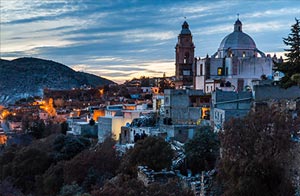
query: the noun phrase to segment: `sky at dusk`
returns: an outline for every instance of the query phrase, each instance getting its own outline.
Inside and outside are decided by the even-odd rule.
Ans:
[[[143,76],[163,76],[164,71],[169,76],[175,75],[175,47],[182,23],[186,20],[189,24],[195,46],[195,55],[202,57],[214,54],[217,50],[221,41],[225,36],[233,31],[233,25],[237,18],[237,12],[243,25],[243,31],[252,37],[256,43],[258,49],[266,53],[281,55],[286,47],[282,41],[282,37],[287,37],[290,32],[290,26],[295,23],[295,17],[300,18],[300,1],[296,0],[250,1],[227,0],[223,1],[204,0],[200,1],[162,0],[74,0],[0,0],[0,17],[1,23],[0,46],[1,58],[10,60],[21,57],[36,57],[55,61],[66,65],[78,71],[83,71],[107,78],[117,82],[122,82],[127,79]]]

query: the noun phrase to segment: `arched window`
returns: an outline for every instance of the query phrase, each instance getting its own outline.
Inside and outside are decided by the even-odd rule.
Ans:
[[[186,51],[184,58],[184,64],[188,63],[189,55],[188,51],[187,53]]]

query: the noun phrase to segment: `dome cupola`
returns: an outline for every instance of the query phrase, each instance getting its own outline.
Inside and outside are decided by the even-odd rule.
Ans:
[[[234,26],[234,31],[228,35],[222,40],[218,49],[218,53],[217,53],[219,58],[230,57],[235,56],[239,57],[256,56],[258,50],[254,41],[250,36],[242,31],[242,23],[238,18],[235,23]]]
[[[183,22],[182,27],[181,34],[191,34],[191,31],[189,29],[189,25],[185,20],[184,23]]]

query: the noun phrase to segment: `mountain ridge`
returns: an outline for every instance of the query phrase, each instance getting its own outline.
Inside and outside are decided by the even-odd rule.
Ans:
[[[19,99],[28,97],[33,96],[43,96],[43,89],[46,88],[60,90],[72,89],[73,88],[78,88],[84,85],[93,87],[97,87],[102,86],[108,84],[113,84],[114,82],[110,80],[91,74],[83,72],[78,72],[65,65],[51,60],[47,60],[38,58],[28,57],[22,57],[10,61],[4,59],[0,59],[0,105],[4,105],[12,103]]]

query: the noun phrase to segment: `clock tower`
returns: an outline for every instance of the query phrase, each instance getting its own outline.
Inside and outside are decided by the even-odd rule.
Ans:
[[[185,21],[184,21],[181,32],[178,36],[178,43],[177,43],[175,48],[176,58],[176,78],[175,85],[177,89],[186,87],[190,87],[193,88],[193,71],[194,53],[194,49],[195,47],[192,39],[192,35],[187,22]]]

